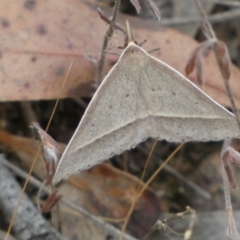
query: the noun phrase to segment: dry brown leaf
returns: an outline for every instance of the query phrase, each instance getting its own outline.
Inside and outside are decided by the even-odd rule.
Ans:
[[[91,32],[84,38],[82,29],[87,27],[77,15],[88,20],[88,15],[92,10],[78,12],[82,5],[86,4],[82,1],[69,1],[61,2],[57,1],[49,3],[41,1],[22,0],[17,2],[13,1],[4,1],[0,10],[1,22],[1,38],[0,42],[1,62],[0,81],[2,86],[0,92],[2,101],[12,100],[35,99],[46,99],[57,98],[66,73],[72,60],[74,61],[69,77],[63,92],[61,96],[78,96],[86,93],[80,91],[90,91],[91,85],[85,87],[84,90],[77,87],[81,83],[83,86],[93,80],[94,76],[94,65],[83,55],[91,52],[86,46],[87,45],[86,39],[96,32]],[[91,14],[89,16],[93,17],[95,15]],[[78,31],[76,31],[76,26],[78,26]],[[84,47],[87,52],[83,51]]]
[[[67,1],[60,1],[54,0],[49,3],[42,1],[21,0],[17,2],[10,0],[3,0],[0,11],[1,19],[0,33],[1,31],[0,48],[1,55],[0,64],[0,101],[44,99],[53,99],[59,97],[60,88],[72,59],[74,62],[66,84],[62,92],[61,97],[68,97],[91,96],[95,90],[92,85],[95,74],[95,64],[85,56],[92,54],[98,58],[102,44],[102,39],[107,26],[99,17],[97,11],[97,5],[92,2],[71,0]],[[191,53],[198,45],[193,39],[174,30],[161,28],[159,22],[139,19],[135,17],[127,16],[130,22],[135,39],[141,41],[148,37],[148,41],[144,48],[150,50],[157,47],[161,47],[161,55],[160,52],[153,54],[182,73],[184,73],[186,63]],[[230,106],[220,74],[215,62],[215,58],[211,54],[205,58],[204,68],[204,77],[206,81],[205,89],[207,94],[220,103],[226,106]],[[233,72],[231,82],[237,102],[237,106],[240,107],[240,98],[237,94],[237,90],[240,86],[240,72],[236,67],[232,67]],[[111,68],[115,57],[108,55],[105,72]],[[119,13],[119,21],[123,26],[127,17]],[[109,17],[112,13],[109,9],[103,8],[104,11]],[[190,76],[194,83],[198,80],[195,76]],[[115,43],[114,47],[122,44],[123,42]]]
[[[59,147],[57,142],[48,134],[43,130],[37,122],[33,122],[30,127],[33,129],[33,132],[36,140],[40,140],[42,152],[42,155],[45,162],[47,175],[45,184],[48,185],[52,183],[52,179],[55,173],[57,165],[61,157],[60,147]]]
[[[70,178],[69,182],[88,194],[88,199],[86,199],[86,204],[87,208],[97,215],[99,215],[116,219],[121,219],[125,217],[129,211],[130,205],[137,195],[138,191],[138,185],[143,186],[141,181],[129,174],[113,167],[107,164],[101,164],[96,167]],[[150,227],[154,224],[154,220],[158,219],[160,214],[159,207],[160,202],[156,197],[155,193],[149,189],[144,192],[140,199],[137,203],[131,219],[128,226],[128,230],[135,236],[140,237],[144,236]],[[88,191],[91,190],[91,193]]]
[[[121,219],[126,216],[132,202],[136,198],[138,191],[138,185],[143,186],[143,183],[135,177],[127,173],[117,169],[108,164],[101,164],[91,169],[83,172],[71,178],[60,186],[59,191],[62,195],[67,197],[78,205],[80,205],[96,215],[117,219]],[[160,214],[160,202],[153,191],[148,188],[143,194],[135,207],[132,218],[129,223],[128,229],[134,236],[143,236],[147,231],[157,220]],[[0,131],[0,143],[4,144],[17,154],[22,160],[22,164],[28,169],[30,168],[38,147],[38,143],[28,138],[12,135],[4,131]],[[43,179],[45,174],[43,161],[39,158],[36,163],[33,173],[37,176]],[[62,151],[65,147],[65,144],[60,144]]]
[[[201,58],[206,54],[209,49],[209,48],[211,45],[212,44],[207,41],[201,43],[192,53],[186,65],[185,72],[186,72],[186,76],[189,76],[194,70],[195,69],[196,76],[199,85],[202,85],[204,82],[202,75],[202,69]]]
[[[220,70],[225,81],[227,81],[230,79],[231,75],[231,62],[229,54],[227,47],[225,43],[221,41],[217,41],[213,46],[215,54],[216,54],[217,61],[220,68]]]

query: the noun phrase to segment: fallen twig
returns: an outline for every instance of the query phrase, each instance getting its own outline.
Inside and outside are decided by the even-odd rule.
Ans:
[[[237,9],[234,9],[220,13],[218,13],[211,15],[208,16],[208,20],[213,23],[219,22],[223,22],[235,19],[240,18],[240,8],[235,8]],[[197,17],[191,17],[189,18],[180,18],[166,19],[162,19],[160,23],[161,25],[168,26],[179,25],[190,24],[199,23],[201,20],[201,18]]]
[[[67,239],[63,237],[52,227],[49,224],[41,215],[33,204],[24,193],[21,203],[19,205],[15,220],[13,223],[13,232],[18,240],[34,239],[37,237],[38,240],[62,240]],[[4,215],[4,219],[8,224],[11,219],[13,214],[14,209],[18,206],[18,200],[21,193],[22,189],[14,178],[10,172],[2,162],[7,160],[5,160],[3,155],[0,155],[0,207]],[[5,240],[8,239],[8,235],[6,235]]]
[[[231,197],[229,183],[227,174],[224,167],[223,160],[222,163],[222,168],[223,180],[223,184],[225,200],[226,209],[228,226],[227,231],[227,235],[229,240],[238,240],[240,239],[236,226],[233,214],[233,211],[231,201]],[[230,139],[224,141],[221,152],[221,158],[222,158],[226,150],[231,144],[231,140]]]
[[[178,180],[187,188],[192,190],[198,195],[204,199],[209,200],[211,199],[211,195],[205,190],[192,181],[183,176],[182,174],[177,171],[172,167],[170,165],[166,165],[163,170],[164,171],[165,171],[173,176]],[[153,153],[152,157],[152,161],[156,161],[160,164],[162,164],[164,161],[157,156],[157,155]],[[141,146],[136,147],[143,153],[145,154],[149,154],[149,150]]]
[[[194,222],[196,214],[195,210],[191,209],[190,207],[186,207],[186,210],[182,212],[174,214],[173,215],[169,217],[164,219],[163,221],[159,220],[158,220],[150,230],[144,237],[143,240],[147,240],[152,238],[151,237],[156,231],[160,231],[162,230],[166,231],[169,230],[171,231],[169,227],[167,225],[168,222],[178,219],[183,219],[186,215],[191,214],[192,216],[191,221],[187,230],[184,235],[184,240],[190,239],[190,238],[192,235],[192,229]]]
[[[64,197],[59,201],[81,213],[92,220],[96,223],[110,235],[117,238],[121,235],[121,231],[117,229],[113,226],[105,222],[99,218],[93,215],[84,209],[79,206],[78,206],[70,201]],[[27,173],[16,166],[8,162],[3,156],[4,155],[0,155],[0,164],[4,165],[11,169],[13,171],[18,175],[25,179],[26,178],[28,174]],[[38,188],[43,187],[42,188],[42,189],[45,193],[50,194],[50,190],[45,186],[42,187],[42,185],[42,183],[34,177],[30,176],[29,178],[29,182],[36,187]],[[123,239],[126,240],[137,240],[137,239],[133,237],[126,234],[124,234]]]

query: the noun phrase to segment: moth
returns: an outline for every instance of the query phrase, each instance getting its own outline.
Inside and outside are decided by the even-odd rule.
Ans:
[[[127,28],[129,41],[127,46],[120,56],[118,61],[103,80],[93,97],[82,118],[60,161],[53,180],[55,183],[77,172],[87,169],[124,151],[133,148],[138,144],[149,138],[153,138],[159,140],[166,140],[170,142],[205,141],[218,141],[223,139],[239,137],[239,133],[235,118],[235,116],[208,96],[183,75],[165,63],[149,54],[132,40],[128,23]]]

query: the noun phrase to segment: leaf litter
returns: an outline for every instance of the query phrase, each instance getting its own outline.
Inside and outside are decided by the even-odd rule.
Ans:
[[[95,90],[93,85],[95,76],[96,64],[87,56],[92,54],[96,60],[101,47],[101,42],[96,40],[96,36],[101,36],[107,26],[101,21],[94,21],[97,17],[97,5],[91,2],[79,1],[64,2],[53,1],[49,4],[33,1],[30,8],[26,1],[19,1],[15,4],[5,0],[0,11],[0,16],[5,16],[2,20],[0,47],[1,45],[0,78],[1,87],[0,92],[0,101],[30,100],[45,99],[55,99],[59,97],[60,87],[69,65],[72,60],[74,61],[72,69],[62,93],[61,97],[73,97],[92,96]],[[184,74],[185,64],[191,52],[199,44],[191,38],[174,30],[160,27],[158,22],[139,19],[129,16],[129,21],[131,21],[131,26],[136,38],[141,41],[148,37],[145,49],[161,48],[161,53],[155,53],[154,55],[174,68]],[[229,102],[225,92],[224,86],[218,81],[220,76],[213,62],[213,58],[210,53],[204,60],[204,76],[206,79],[206,93],[219,103],[225,106],[229,106]],[[234,90],[239,88],[239,80],[240,74],[237,68],[233,67],[233,72],[232,81]],[[106,67],[104,73],[108,72],[117,58],[107,54]],[[121,24],[125,24],[125,15],[119,14],[118,20]],[[107,15],[111,14],[109,8],[102,8]],[[197,83],[197,78],[194,75],[189,78],[195,83]],[[240,106],[236,90],[234,93],[237,101],[237,106]],[[80,15],[78,9],[83,9]],[[70,5],[67,12],[64,10]],[[91,31],[88,30],[91,24]],[[21,21],[18,20],[21,15]]]
[[[179,171],[185,170],[184,173],[185,174],[191,178],[191,176],[196,180],[193,180],[197,182],[206,189],[209,187],[216,190],[214,191],[209,190],[212,194],[213,200],[212,198],[211,203],[205,201],[203,202],[193,196],[187,196],[184,188],[176,188],[174,187],[179,184],[173,179],[166,174],[159,176],[160,179],[153,184],[155,191],[158,191],[158,194],[166,196],[163,192],[167,193],[167,195],[171,195],[171,199],[174,199],[174,195],[177,200],[173,200],[174,204],[170,206],[164,202],[166,211],[173,210],[173,209],[178,211],[181,207],[181,205],[189,204],[194,204],[194,202],[198,205],[199,209],[203,209],[201,207],[202,205],[206,206],[207,204],[209,210],[214,209],[218,209],[222,208],[220,203],[221,199],[218,194],[222,190],[216,188],[219,183],[219,179],[211,178],[213,170],[217,168],[219,160],[219,155],[212,156],[214,157],[209,156],[209,159],[204,156],[198,156],[199,151],[204,152],[208,149],[208,150],[213,149],[210,151],[217,151],[214,149],[219,148],[219,144],[211,144],[210,146],[202,144],[200,146],[200,150],[194,150],[194,145],[190,145],[190,147],[184,151],[185,155],[177,159],[173,165],[178,163]],[[216,83],[211,83],[212,79],[207,79],[206,83],[206,87],[207,91],[211,90],[215,99],[218,98],[220,103],[224,104],[227,106],[229,106],[228,100],[224,99],[223,92],[224,94],[224,88],[220,86],[219,82],[219,78],[218,76]],[[159,39],[163,38],[165,42],[168,42],[168,45],[176,52],[180,52],[185,60],[184,49],[187,53],[187,45],[180,45],[174,49],[174,46],[170,40],[178,37],[173,31],[171,39],[165,39],[161,32],[161,36],[162,37],[158,36],[158,42],[153,44],[152,43],[148,46],[149,42],[143,47],[147,49],[151,49],[159,45]],[[136,155],[131,161],[127,161],[126,167],[130,172],[134,172],[136,175],[136,172],[140,171],[139,166],[136,167],[136,162],[142,161],[142,157],[140,153],[137,153],[140,159],[136,159]],[[216,73],[216,65],[209,61],[207,63],[205,60],[211,58],[211,53],[207,53],[209,54],[204,56],[203,64],[209,65],[206,67],[212,66],[214,70],[212,71],[213,75],[209,75],[204,72],[205,76],[214,76]],[[200,175],[196,175],[197,170],[192,171],[196,165],[200,166],[203,158],[205,164],[202,168]],[[186,61],[181,65],[180,60],[178,63],[174,63],[178,68],[180,63],[182,73],[183,72]],[[57,135],[59,127],[53,127],[51,131],[52,131],[53,135]],[[146,37],[146,31],[142,36],[139,29],[138,35],[140,35],[140,41]],[[236,206],[238,206],[237,203],[238,194],[234,191],[234,197]],[[170,57],[169,50],[165,53],[163,50],[163,57]],[[207,168],[209,167],[208,162],[211,166],[210,160],[211,162],[213,158],[215,164],[212,168]],[[154,169],[157,163],[156,161],[150,165],[150,169]],[[167,178],[169,182],[169,186],[164,185],[163,181]],[[56,117],[58,119],[63,117],[61,110]],[[122,157],[120,161],[115,160],[115,164],[119,165],[120,162],[124,162],[123,161]],[[41,104],[43,105],[39,108],[39,106],[36,108],[40,109],[40,108],[46,109],[46,104]],[[164,143],[158,148],[163,149],[166,147]],[[192,75],[192,79],[197,82],[196,76]],[[38,115],[39,119],[43,119],[43,121],[46,121],[45,118]],[[109,61],[110,62],[109,66],[114,61],[111,57]],[[11,121],[6,124],[9,124],[8,129],[14,121]],[[70,131],[74,131],[73,130],[75,126],[73,124]],[[178,42],[183,38],[179,35]],[[86,96],[89,96],[89,92],[86,90]],[[77,110],[80,117],[81,112],[80,110]],[[94,70],[94,65],[91,61],[91,65]],[[4,125],[2,119],[1,121],[1,126]],[[206,178],[201,175],[206,173]],[[135,166],[131,163],[135,160]],[[165,32],[170,32],[170,30],[166,29]],[[149,29],[151,29],[150,23],[148,25]],[[72,217],[73,219],[74,214],[71,211]],[[218,176],[218,174],[214,172],[214,175]],[[65,139],[61,135],[60,138]],[[162,189],[166,189],[166,192],[162,190]],[[192,42],[197,46],[197,43]],[[234,81],[234,86],[237,86]],[[71,135],[70,134],[67,130],[67,134]],[[212,182],[211,187],[209,182]],[[184,164],[181,165],[182,160]],[[190,42],[187,43],[191,46]],[[166,49],[165,45],[162,46]],[[74,224],[75,220],[71,223]],[[151,170],[150,172],[147,174],[151,174]],[[187,59],[190,55],[185,58]],[[233,67],[233,72],[235,71]],[[48,110],[50,108],[47,106]],[[77,119],[75,123],[76,126]],[[160,186],[158,185],[160,181]],[[69,228],[72,226],[70,224]],[[232,77],[235,79],[235,76]],[[196,176],[196,179],[193,177]],[[44,97],[41,99],[45,99]],[[206,153],[207,155],[210,153]],[[164,154],[162,157],[164,158]],[[42,171],[44,171],[44,167]],[[179,51],[184,50],[181,52]],[[143,31],[143,29],[140,30]],[[145,146],[145,144],[142,145]]]
[[[137,193],[138,186],[143,184],[139,179],[126,172],[117,169],[107,164],[102,164],[90,170],[69,179],[69,181],[61,185],[58,189],[61,194],[65,196],[69,196],[69,200],[71,200],[78,205],[83,207],[95,215],[113,219],[123,219],[126,215],[131,204]],[[129,225],[129,230],[132,234],[141,236],[145,234],[147,231],[160,215],[162,206],[161,201],[149,187],[141,197],[134,211],[134,215]],[[4,131],[0,131],[0,143],[4,144],[20,158],[21,164],[27,170],[31,168],[32,160],[36,153],[38,148],[38,143],[29,138],[12,135]],[[45,179],[45,174],[43,162],[39,158],[33,170],[33,174],[41,179]],[[65,144],[60,144],[62,151],[65,147]],[[134,222],[134,218],[139,218],[138,223]],[[81,236],[81,230],[78,234]],[[71,215],[67,217],[71,219]],[[140,227],[141,231],[138,230]]]

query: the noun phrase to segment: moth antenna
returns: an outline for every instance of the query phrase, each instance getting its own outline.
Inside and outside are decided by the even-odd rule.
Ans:
[[[159,47],[148,51],[149,54],[157,51],[160,51],[160,48]]]
[[[128,20],[126,20],[126,26],[127,40],[127,44],[131,42],[134,42],[132,33],[130,27]]]

